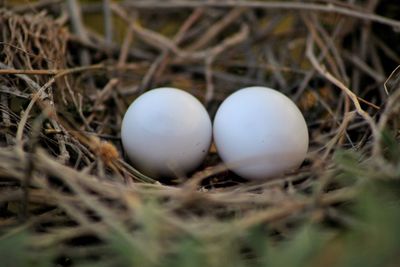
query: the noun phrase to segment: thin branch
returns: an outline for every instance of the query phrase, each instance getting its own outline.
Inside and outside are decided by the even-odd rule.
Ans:
[[[335,77],[328,71],[327,71],[325,67],[319,63],[315,56],[313,51],[314,43],[313,39],[310,35],[307,40],[307,47],[306,54],[308,58],[313,66],[317,71],[319,73],[339,88],[351,99],[355,107],[358,114],[366,120],[369,124],[373,133],[375,140],[378,140],[379,133],[374,121],[370,115],[362,109],[358,99],[358,96],[351,91],[347,86]]]
[[[13,74],[17,74],[36,75],[53,75],[57,74],[60,70],[49,70],[25,69],[27,70],[19,69],[0,69],[0,75]]]
[[[190,45],[187,49],[193,51],[198,50],[205,47],[207,44],[228,26],[233,22],[238,20],[238,18],[242,15],[245,10],[246,9],[240,8],[234,8],[219,21],[214,24],[212,28],[211,26],[208,31],[202,35],[200,37],[194,44]]]
[[[105,42],[108,46],[109,45],[112,43],[113,37],[113,25],[112,14],[110,8],[110,0],[103,0],[102,3],[103,7],[104,25],[104,30]]]

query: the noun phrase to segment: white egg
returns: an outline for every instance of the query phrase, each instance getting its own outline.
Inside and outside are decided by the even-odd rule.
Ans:
[[[298,168],[305,158],[308,148],[309,137],[306,122],[301,112],[293,102],[283,94],[275,90],[264,87],[248,87],[237,91],[228,97],[220,106],[215,117],[213,134],[218,153],[227,166],[241,177],[249,179],[265,179]]]
[[[171,177],[181,174],[186,174],[193,170],[201,164],[207,154],[212,138],[212,124],[209,116],[206,110],[203,106],[195,97],[188,93],[178,89],[165,87],[151,90],[137,98],[129,107],[122,121],[121,136],[123,146],[134,167],[146,174],[156,177]]]

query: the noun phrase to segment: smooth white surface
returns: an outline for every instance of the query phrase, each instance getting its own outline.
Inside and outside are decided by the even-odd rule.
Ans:
[[[299,167],[306,155],[309,141],[307,125],[302,114],[295,104],[287,97],[278,91],[264,87],[247,87],[232,94],[222,103],[217,112],[214,122],[214,139],[219,155],[229,168],[242,177],[249,179],[265,179]]]
[[[187,173],[193,170],[200,165],[207,153],[210,146],[212,135],[212,125],[208,113],[200,102],[193,96],[181,90],[173,88],[158,88],[147,92],[135,100],[128,109],[123,119],[121,133],[122,143],[125,150],[134,167],[146,174],[155,177],[171,177],[183,173]]]

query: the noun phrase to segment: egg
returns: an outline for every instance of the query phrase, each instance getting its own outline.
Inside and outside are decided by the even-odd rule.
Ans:
[[[251,180],[258,179],[264,179],[281,174],[299,167],[304,160],[308,149],[309,138],[306,122],[301,112],[295,104],[283,94],[270,88],[257,86],[240,89],[225,99],[218,109],[213,124],[213,132],[214,140],[218,153],[228,168],[240,176]]]
[[[143,173],[155,177],[173,177],[192,171],[201,164],[207,154],[212,138],[212,124],[208,113],[202,104],[192,95],[182,90],[174,88],[165,87],[151,90],[138,97],[129,107],[123,119],[121,129],[121,138],[123,147],[133,166]]]

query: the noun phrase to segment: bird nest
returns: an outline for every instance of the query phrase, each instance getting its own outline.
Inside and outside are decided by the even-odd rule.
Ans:
[[[362,6],[340,3],[335,5],[276,2],[222,2],[180,1],[168,3],[148,1],[79,5],[74,1],[68,1],[66,10],[58,2],[40,1],[32,6],[14,5],[0,11],[0,107],[2,129],[0,133],[0,256],[7,266],[28,266],[50,262],[59,266],[88,266],[97,262],[104,266],[166,266],[191,260],[211,266],[223,266],[227,263],[256,264],[281,259],[272,257],[264,259],[260,247],[279,247],[280,241],[289,239],[306,223],[334,231],[353,228],[353,218],[348,207],[358,202],[368,183],[399,180],[399,120],[400,98],[397,41],[386,37],[400,27],[400,22],[373,14],[375,9],[384,7],[378,3]],[[223,99],[239,88],[251,85],[263,85],[276,88],[297,103],[306,118],[310,134],[310,147],[306,160],[298,170],[260,182],[247,182],[225,168],[212,147],[204,164],[188,177],[165,180],[144,175],[128,164],[120,142],[121,119],[131,101],[150,88],[165,86],[182,88],[199,98],[212,116]],[[328,252],[319,254],[322,258],[335,249],[324,243]],[[105,28],[100,35],[96,30],[99,24]],[[12,243],[15,249],[7,248]]]

